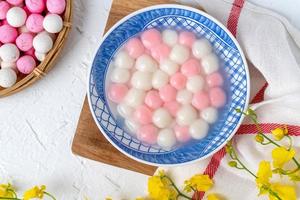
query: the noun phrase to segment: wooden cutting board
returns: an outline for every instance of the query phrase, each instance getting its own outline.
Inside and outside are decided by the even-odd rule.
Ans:
[[[156,169],[156,167],[151,166],[140,163],[124,155],[111,145],[101,133],[94,121],[91,113],[89,107],[88,102],[86,97],[82,110],[77,128],[73,141],[72,148],[73,153],[87,158],[111,165],[119,167],[144,174],[149,175],[153,175]],[[130,0],[113,0],[112,8],[111,9],[106,27],[105,32],[111,27],[119,20],[130,13],[137,10],[148,6],[160,4],[170,3],[174,3],[174,1],[168,0],[153,0],[149,1],[145,0],[138,0],[134,1]]]

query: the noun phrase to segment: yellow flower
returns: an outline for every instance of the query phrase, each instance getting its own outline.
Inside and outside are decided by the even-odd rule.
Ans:
[[[176,191],[171,185],[169,179],[164,176],[152,176],[154,177],[150,177],[148,181],[148,190],[150,197],[154,200],[175,200],[177,196],[177,192]],[[160,175],[162,175],[161,173]]]
[[[297,199],[296,194],[295,188],[292,186],[286,185],[282,185],[278,183],[276,183],[271,185],[270,189],[278,195],[281,199],[282,200],[295,200]],[[277,200],[279,199],[274,196],[275,195],[269,194],[269,199],[272,200]]]
[[[285,163],[289,162],[295,155],[296,153],[294,149],[288,150],[286,148],[282,147],[277,147],[272,151],[273,165],[276,168],[281,168],[283,167]]]
[[[134,200],[145,200],[145,199],[141,197],[138,197]]]
[[[15,197],[14,192],[14,190],[12,186],[10,185],[12,184],[7,183],[9,184],[0,184],[0,197],[6,197],[11,198]]]
[[[207,200],[222,200],[215,194],[210,194],[207,196]]]
[[[288,130],[286,126],[285,128],[277,128],[271,131],[272,134],[274,139],[278,141],[280,141],[284,136],[288,134]]]
[[[199,191],[203,191],[204,192],[208,190],[213,186],[213,182],[208,175],[204,175],[199,174],[195,175],[191,178],[190,179],[185,181],[185,186],[184,190],[187,192],[191,192],[192,189]]]
[[[46,188],[46,187],[47,186],[43,185],[40,187],[36,186],[26,191],[23,196],[24,200],[29,200],[33,198],[38,198],[42,199],[44,195]]]
[[[261,161],[259,165],[259,169],[258,167],[256,182],[258,187],[260,188],[264,185],[268,185],[269,184],[269,180],[272,176],[272,173],[271,166],[270,162],[266,161]]]

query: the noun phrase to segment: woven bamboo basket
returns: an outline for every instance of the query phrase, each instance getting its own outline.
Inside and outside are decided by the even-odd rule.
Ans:
[[[25,76],[18,77],[18,80],[16,84],[9,88],[4,88],[0,87],[0,98],[3,97],[11,95],[24,89],[30,86],[37,81],[43,77],[51,70],[54,65],[55,60],[56,60],[60,53],[66,41],[68,35],[70,31],[72,23],[72,6],[73,0],[66,0],[66,9],[65,11],[63,21],[64,19],[64,26],[60,33],[58,35],[52,49],[51,50],[47,55],[44,61],[39,64],[34,70],[32,73]]]

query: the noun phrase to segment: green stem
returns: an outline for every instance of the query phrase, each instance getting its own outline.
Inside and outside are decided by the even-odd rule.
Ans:
[[[281,197],[279,197],[277,193],[272,190],[271,188],[267,187],[266,187],[269,193],[278,199],[278,200],[282,200]]]
[[[47,192],[44,192],[44,194],[50,197],[54,200],[56,200],[56,198],[54,196]]]
[[[292,159],[294,161],[298,168],[300,168],[300,164],[296,159],[294,156]]]
[[[297,167],[297,168],[291,171],[280,171],[281,174],[286,175],[290,175],[295,173],[300,170],[300,168]],[[276,169],[275,168],[275,170],[276,170]]]
[[[234,148],[230,148],[232,149],[233,157],[234,155],[235,159],[243,168],[244,169],[249,173],[256,178],[257,178],[257,176],[245,166],[242,162],[238,157],[236,152]]]
[[[5,197],[0,197],[0,199],[9,200],[22,200],[18,198],[13,197],[15,198]]]
[[[263,142],[259,144],[265,145],[267,145],[271,144],[271,142],[263,143]]]
[[[16,192],[12,189],[8,189],[7,191],[13,194],[13,198],[17,198],[17,196]]]
[[[288,150],[290,151],[292,147],[293,143],[292,138],[288,135],[285,136],[288,138],[289,142],[289,146]]]
[[[190,200],[191,200],[193,199],[184,194],[180,192],[180,191],[173,181],[167,176],[162,176],[162,178],[165,178],[169,180],[171,184],[172,188],[173,186],[174,188],[178,194],[178,196],[180,196]]]
[[[278,147],[282,147],[280,145],[275,142],[267,136],[264,134],[259,132],[258,134],[265,138],[267,141],[268,139],[268,142],[273,144],[274,145]]]

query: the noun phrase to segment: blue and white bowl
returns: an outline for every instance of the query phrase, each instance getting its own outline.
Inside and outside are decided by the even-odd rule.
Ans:
[[[103,41],[95,56],[89,75],[88,84],[88,97],[91,111],[97,125],[106,138],[119,150],[126,155],[136,160],[147,164],[160,166],[165,165],[169,166],[183,164],[206,158],[215,153],[225,145],[230,140],[237,130],[242,121],[243,116],[235,111],[236,108],[245,109],[248,105],[250,89],[248,68],[242,51],[234,37],[222,24],[212,17],[201,11],[190,7],[178,5],[160,5],[158,6],[148,7],[133,13],[124,18],[111,28],[104,37]],[[131,38],[137,35],[147,29],[154,28],[161,28],[163,27],[172,27],[178,30],[188,30],[207,38],[213,46],[216,53],[224,64],[224,70],[228,78],[230,99],[225,107],[219,120],[210,131],[207,137],[201,140],[194,142],[189,145],[183,145],[169,151],[164,150],[155,145],[149,145],[138,140],[125,130],[123,123],[117,122],[109,106],[106,94],[107,74],[110,63],[119,48]]]

